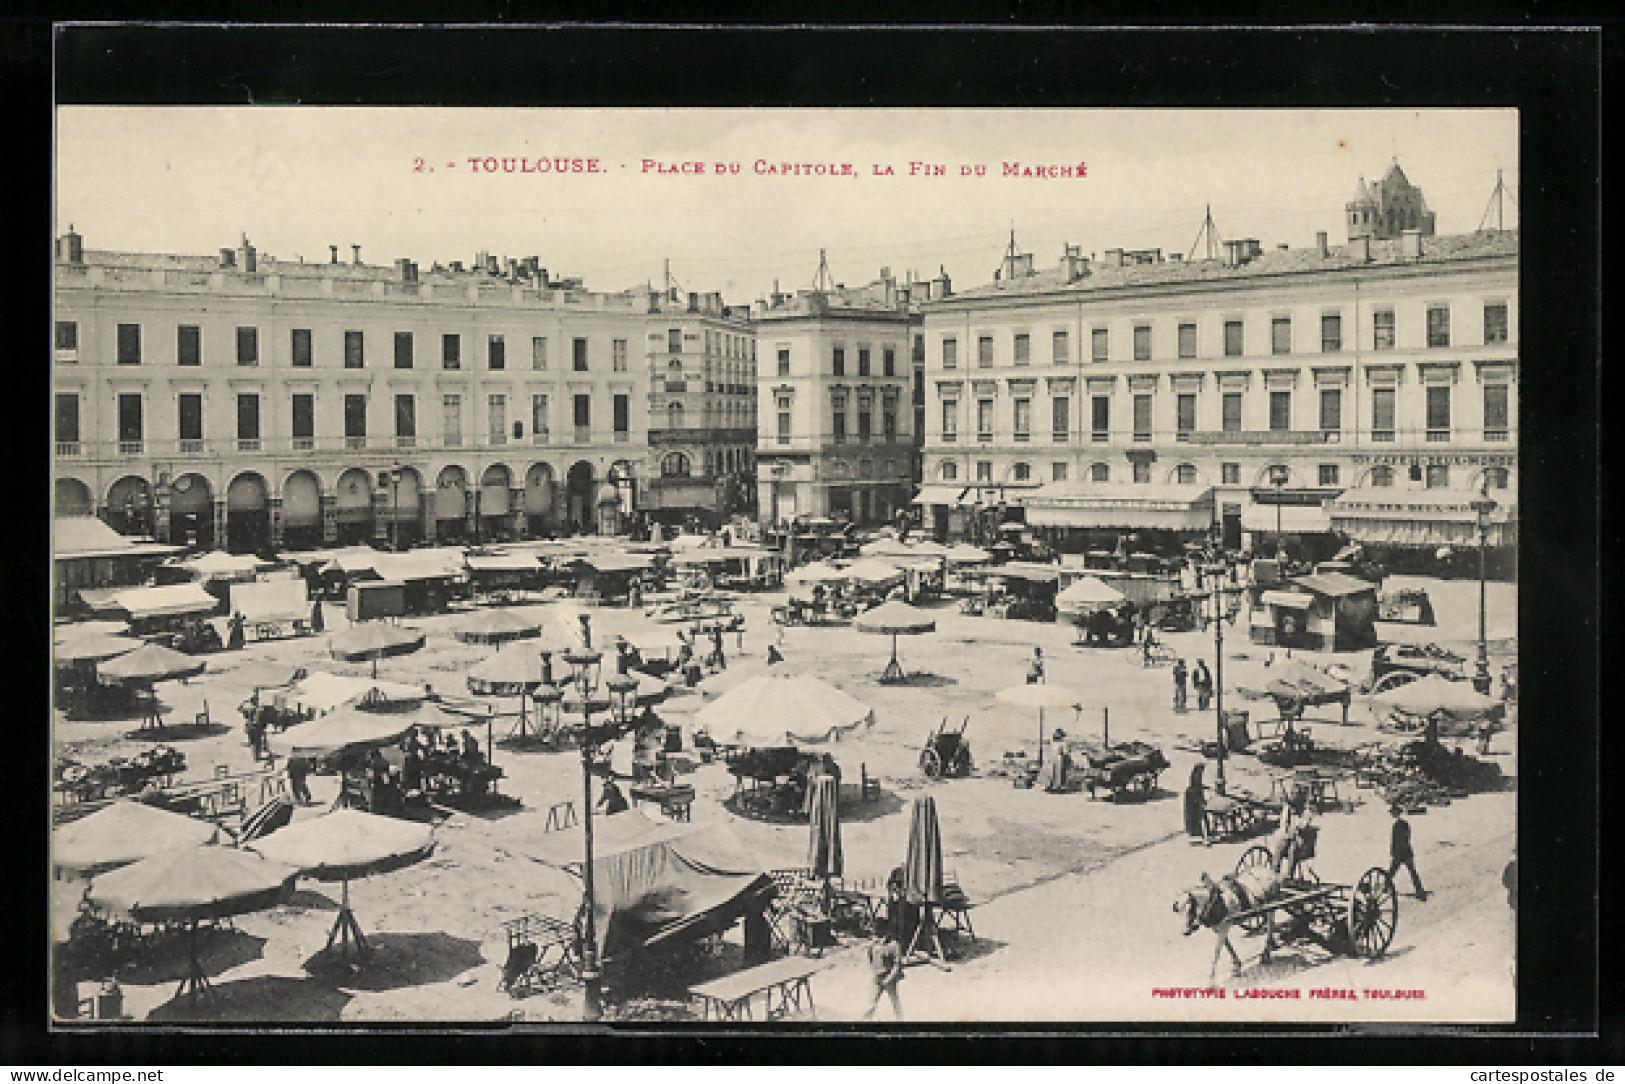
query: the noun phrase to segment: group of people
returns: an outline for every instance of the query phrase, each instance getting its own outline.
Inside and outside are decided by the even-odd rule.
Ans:
[[[1183,657],[1176,659],[1172,673],[1174,687],[1173,706],[1176,713],[1188,710],[1188,686],[1194,688],[1197,694],[1198,710],[1206,711],[1210,705],[1214,689],[1213,677],[1202,658],[1197,660],[1193,671],[1188,668]]]

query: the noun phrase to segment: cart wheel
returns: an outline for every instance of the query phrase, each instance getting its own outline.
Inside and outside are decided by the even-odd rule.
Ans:
[[[935,778],[941,775],[943,766],[939,755],[934,749],[928,748],[923,750],[920,759],[920,766],[926,777]]]
[[[1350,893],[1346,918],[1351,955],[1372,958],[1382,955],[1392,941],[1397,925],[1397,895],[1388,872],[1379,867],[1372,867],[1365,872]]]
[[[1234,872],[1238,877],[1246,872],[1259,869],[1268,870],[1272,869],[1272,857],[1269,849],[1261,845],[1256,845],[1246,850],[1238,862]],[[1267,919],[1265,915],[1260,914],[1239,921],[1238,924],[1246,931],[1250,933],[1256,932],[1265,926]]]
[[[1404,670],[1396,670],[1387,674],[1377,682],[1372,691],[1372,695],[1379,694],[1412,682],[1418,679],[1418,675],[1412,671]]]

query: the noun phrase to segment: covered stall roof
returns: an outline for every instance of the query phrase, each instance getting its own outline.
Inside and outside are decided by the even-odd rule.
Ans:
[[[1260,596],[1260,602],[1265,605],[1285,606],[1290,608],[1305,609],[1312,607],[1314,600],[1312,595],[1298,591],[1266,590]]]
[[[1353,540],[1369,544],[1424,547],[1476,545],[1478,516],[1471,504],[1480,497],[1476,492],[1440,489],[1409,491],[1386,488],[1349,490],[1328,504],[1328,515],[1333,529]],[[1488,515],[1486,539],[1491,546],[1507,545],[1516,542],[1517,505],[1516,490],[1491,490],[1490,495],[1497,505]]]
[[[454,579],[465,575],[465,558],[461,549],[441,548],[414,550],[401,553],[378,553],[374,568],[386,579],[405,582],[438,579]]]
[[[95,516],[66,516],[52,519],[52,547],[54,559],[61,560],[84,558],[146,556],[157,558],[185,551],[185,546],[160,544],[148,538],[122,535]]]
[[[686,549],[673,556],[672,563],[679,566],[700,566],[722,564],[733,561],[781,560],[782,556],[779,551],[758,547],[729,546],[731,547],[702,547]]]
[[[981,574],[987,577],[1003,577],[1041,583],[1058,583],[1063,572],[1059,565],[1044,564],[1029,562],[1008,562],[1001,565],[991,566],[981,570]]]
[[[361,677],[344,676],[324,671],[316,671],[310,673],[292,686],[282,698],[287,704],[325,714],[340,706],[370,698],[405,705],[422,701],[426,694],[422,686]],[[376,691],[378,697],[370,697]]]
[[[540,572],[541,566],[536,554],[520,553],[504,553],[503,554],[471,555],[465,558],[468,572],[475,573],[517,572],[530,573]]]
[[[1214,501],[1211,487],[1142,484],[1096,485],[1059,483],[1044,486],[1021,497],[1020,502],[1026,509],[1027,525],[1088,528],[1155,528],[1185,530],[1207,530],[1213,521]]]
[[[1336,571],[1327,571],[1308,575],[1292,577],[1290,582],[1315,593],[1336,598],[1376,591],[1376,586],[1368,581]]]
[[[605,554],[589,554],[578,557],[570,562],[571,566],[587,567],[598,573],[616,573],[637,572],[647,570],[654,566],[655,560],[653,556],[642,554],[609,553]]]
[[[247,621],[292,621],[307,618],[310,612],[310,604],[306,582],[297,578],[280,578],[264,581],[235,584],[231,589],[230,602],[233,612],[241,614]]]
[[[219,580],[252,580],[255,573],[264,563],[251,555],[231,555],[218,550],[213,550],[176,564],[200,581]]]
[[[112,607],[127,614],[132,621],[165,616],[176,616],[213,612],[220,602],[195,582],[175,585],[118,589],[112,600]]]

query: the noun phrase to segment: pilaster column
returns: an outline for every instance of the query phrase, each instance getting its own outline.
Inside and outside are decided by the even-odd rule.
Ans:
[[[323,543],[329,545],[336,544],[338,540],[338,522],[337,495],[332,493],[322,493],[319,498],[320,502]]]
[[[213,523],[214,527],[213,548],[224,550],[227,544],[228,510],[227,501],[223,498],[216,498],[213,503]]]
[[[273,548],[281,548],[283,541],[283,526],[282,497],[271,497],[268,501],[268,512],[270,541]]]

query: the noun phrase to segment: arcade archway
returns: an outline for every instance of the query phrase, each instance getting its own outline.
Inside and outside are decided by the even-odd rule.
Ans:
[[[312,472],[302,470],[291,473],[284,482],[282,493],[282,533],[284,546],[293,549],[307,549],[316,547],[322,540],[321,489],[320,482]]]
[[[436,536],[442,540],[459,541],[465,537],[468,502],[467,494],[469,484],[467,474],[459,465],[448,465],[438,475],[432,501],[432,515],[435,522]]]
[[[189,473],[178,476],[172,484],[169,505],[169,535],[171,542],[206,550],[214,547],[214,497],[210,483],[201,474]]]
[[[87,485],[78,479],[68,478],[59,478],[55,481],[54,512],[55,517],[82,516],[92,514],[94,501],[91,491]]]
[[[401,549],[409,548],[421,534],[421,477],[413,467],[403,466],[380,472],[379,479],[383,503],[382,513],[392,548]]]
[[[339,476],[335,488],[335,505],[338,541],[342,545],[364,545],[370,543],[374,535],[374,519],[371,475],[366,471],[352,467]]]
[[[123,535],[149,535],[153,531],[151,489],[146,479],[136,476],[125,476],[114,483],[108,491],[106,519],[109,525]]]
[[[569,470],[566,481],[568,522],[571,531],[591,532],[596,520],[594,474],[592,464],[586,461],[578,461]]]
[[[487,467],[481,476],[478,498],[479,527],[482,540],[503,540],[511,534],[510,501],[511,473],[505,465],[494,464]]]
[[[528,469],[525,479],[524,509],[528,531],[533,534],[542,534],[546,532],[554,512],[554,491],[556,480],[552,469],[547,463],[535,463]]]
[[[263,477],[254,472],[245,472],[232,479],[227,489],[227,505],[226,548],[233,553],[256,552],[270,548],[269,489]]]

